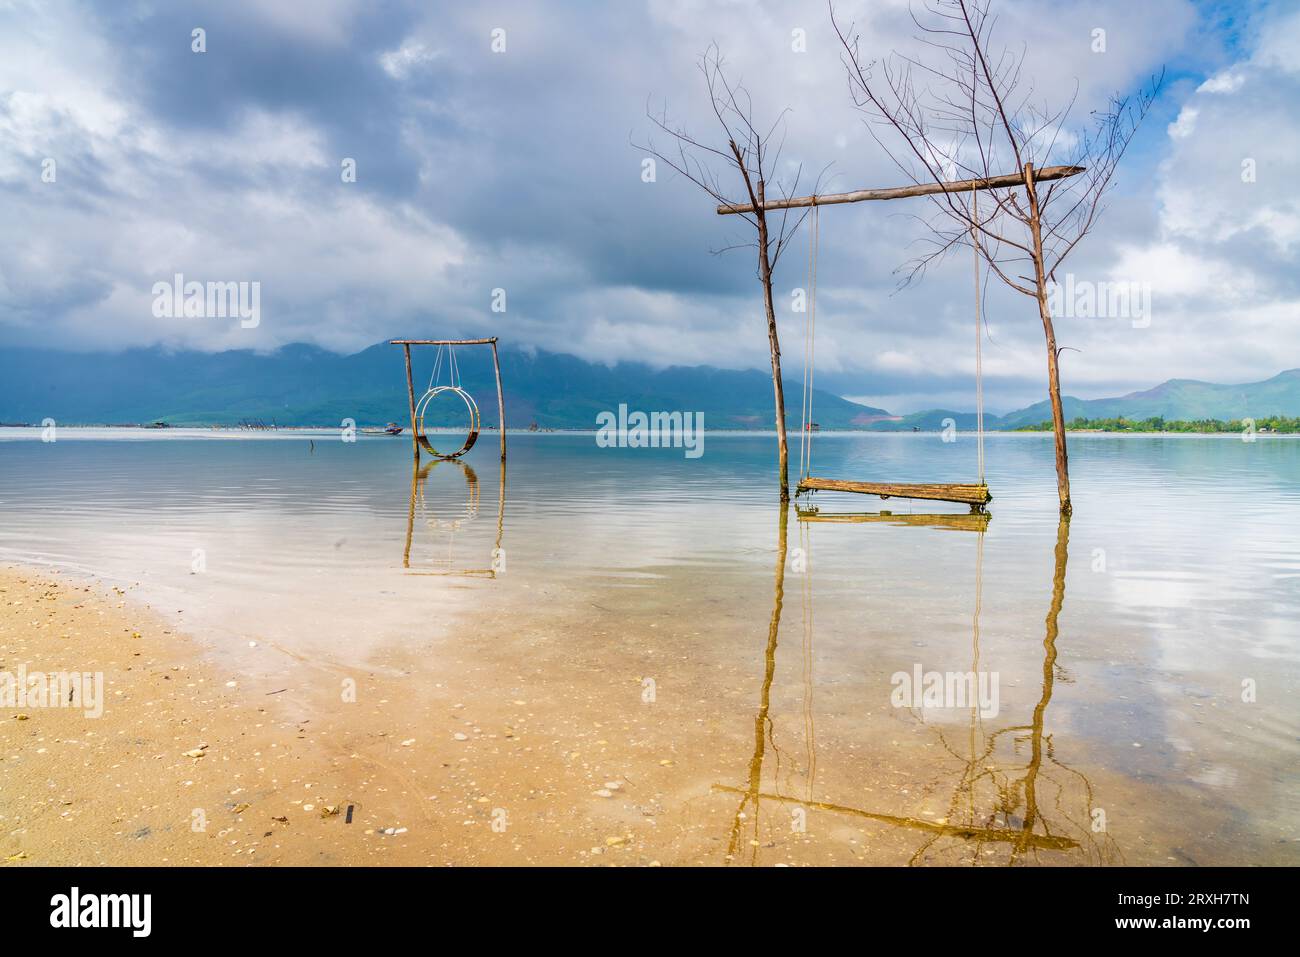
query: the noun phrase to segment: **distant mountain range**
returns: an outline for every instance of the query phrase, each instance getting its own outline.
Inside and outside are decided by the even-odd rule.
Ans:
[[[1191,421],[1211,419],[1231,422],[1245,417],[1300,416],[1300,369],[1292,369],[1260,382],[1232,385],[1217,384],[1185,379],[1172,379],[1150,389],[1131,393],[1120,397],[1085,400],[1065,395],[1061,401],[1066,422],[1077,418],[1098,419],[1125,417],[1133,421],[1161,417],[1168,421]],[[878,429],[910,430],[915,427],[924,430],[941,429],[944,418],[953,418],[959,428],[971,428],[975,422],[975,414],[941,410],[931,410],[902,416],[897,422],[883,422],[870,427]],[[990,430],[1010,430],[1051,421],[1051,409],[1047,399],[1003,416],[985,415],[985,429]]]
[[[1291,369],[1264,381],[1237,385],[1224,385],[1185,379],[1172,379],[1150,389],[1115,398],[1084,400],[1067,397],[1062,400],[1065,419],[1126,417],[1132,420],[1160,416],[1167,420],[1191,421],[1204,419],[1237,420],[1247,416],[1258,417],[1273,415],[1300,416],[1300,369]],[[1046,400],[1000,418],[1000,428],[1011,428],[1039,423],[1050,419],[1050,404]]]
[[[408,410],[402,349],[382,343],[346,357],[308,345],[291,345],[266,355],[243,350],[218,353],[141,349],[115,353],[77,353],[21,348],[0,349],[0,423],[38,423],[47,416],[63,424],[128,424],[163,420],[175,425],[227,424],[258,420],[267,424],[335,426],[347,417],[362,425],[406,421]],[[771,427],[771,376],[761,370],[734,371],[701,366],[655,369],[643,363],[598,364],[560,353],[505,348],[500,352],[508,427],[595,428],[596,414],[624,403],[633,411],[703,411],[706,427],[716,429],[764,429]],[[1116,398],[1085,400],[1064,398],[1066,418],[1093,418],[1238,419],[1244,416],[1300,415],[1300,368],[1257,383],[1225,385],[1172,379],[1154,388]],[[902,431],[939,429],[948,417],[964,428],[974,424],[973,413],[937,409],[900,416],[819,390],[814,395],[815,419],[823,429]],[[489,349],[465,346],[457,351],[463,384],[479,401],[486,423],[496,424],[496,396]],[[986,415],[986,429],[1012,429],[1050,419],[1047,401],[1002,416]],[[417,395],[428,383],[435,350],[413,349]],[[798,430],[800,383],[786,381],[790,426]]]
[[[68,353],[52,350],[0,349],[0,423],[38,423],[47,416],[63,424],[149,423],[160,419],[174,425],[261,422],[268,424],[335,426],[350,416],[360,425],[408,420],[408,401],[402,348],[382,343],[346,357],[308,345],[290,345],[268,355],[246,351],[169,353],[157,348],[113,353]],[[734,371],[703,366],[654,369],[642,363],[596,364],[565,354],[503,348],[500,355],[508,427],[595,428],[597,414],[626,402],[630,410],[703,412],[706,429],[763,429],[771,426],[773,402],[771,376],[758,370]],[[496,395],[490,350],[482,346],[456,349],[462,384],[480,404],[485,423],[496,425]],[[859,429],[890,413],[819,391],[814,395],[819,423],[830,429]],[[428,385],[436,350],[424,347],[412,349],[417,397]],[[796,384],[786,384],[797,418],[800,390]]]

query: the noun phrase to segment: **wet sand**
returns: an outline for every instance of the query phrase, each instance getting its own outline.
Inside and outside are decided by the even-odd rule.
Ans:
[[[272,864],[524,864],[546,862],[658,863],[636,849],[636,832],[654,824],[652,814],[627,802],[630,784],[607,771],[598,756],[611,748],[599,722],[562,743],[530,734],[535,712],[520,695],[525,676],[477,696],[473,706],[453,700],[452,682],[437,682],[411,695],[402,664],[388,661],[377,673],[311,662],[250,639],[248,653],[284,657],[287,688],[265,677],[251,683],[219,670],[199,645],[123,589],[80,581],[65,574],[11,567],[0,569],[0,670],[103,672],[105,705],[99,718],[64,707],[6,708],[0,745],[0,857],[7,865]],[[578,793],[603,806],[602,821],[574,821]],[[518,817],[528,819],[528,847],[516,840]]]
[[[1024,817],[996,814],[986,787],[1025,757],[984,753],[969,767],[959,757],[967,729],[927,727],[891,710],[863,713],[860,687],[826,688],[817,711],[817,794],[811,793],[812,729],[803,683],[770,681],[779,656],[787,672],[807,650],[796,642],[768,645],[766,676],[749,659],[706,666],[674,660],[692,615],[620,617],[618,630],[592,634],[606,643],[598,656],[572,655],[562,636],[608,623],[560,585],[537,597],[526,617],[517,609],[487,610],[449,653],[417,645],[374,653],[369,668],[301,657],[251,637],[245,652],[260,664],[241,672],[170,622],[181,610],[159,614],[130,593],[56,572],[0,568],[0,670],[103,671],[106,701],[102,718],[63,708],[5,709],[0,742],[0,859],[10,866],[53,864],[581,865],[1038,864],[1197,863],[1198,850],[1185,840],[1188,822],[1115,813],[1110,833],[1090,834],[1087,795],[1104,792],[1110,809],[1140,807],[1134,781],[1095,770],[1086,790],[1052,759],[1040,771],[1038,815],[1055,820],[1056,837],[1019,841]],[[645,674],[660,675],[660,694],[647,704]],[[964,804],[986,807],[973,834]],[[1217,822],[1208,815],[1191,825],[1213,831]]]
[[[206,864],[271,860],[298,861],[337,859],[349,842],[315,809],[326,804],[341,785],[327,757],[314,747],[310,725],[295,723],[292,707],[244,689],[203,661],[196,645],[123,590],[79,581],[65,574],[10,568],[0,569],[0,667],[7,670],[103,672],[103,716],[91,717],[72,707],[5,708],[0,758],[0,858],[12,864]]]
[[[449,663],[448,679],[409,690],[411,670],[394,658],[370,673],[304,659],[250,639],[248,654],[283,657],[286,688],[265,675],[251,683],[221,670],[198,644],[125,590],[50,571],[9,567],[0,569],[0,670],[103,672],[105,705],[99,718],[64,707],[6,708],[0,747],[0,857],[7,865],[270,864],[401,864],[660,863],[643,847],[659,806],[645,777],[634,785],[614,771],[634,721],[613,726],[581,717],[590,704],[564,697],[535,708],[522,697],[531,675],[486,675],[464,661]],[[480,683],[472,705],[456,699],[454,670]],[[667,777],[675,762],[667,753],[649,764]],[[629,701],[641,693],[640,683],[630,684]]]

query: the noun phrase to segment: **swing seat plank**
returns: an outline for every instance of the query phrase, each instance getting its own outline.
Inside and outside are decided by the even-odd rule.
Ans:
[[[810,476],[801,480],[797,492],[812,491],[834,491],[878,495],[883,499],[896,498],[943,501],[983,506],[992,500],[987,485],[973,484],[909,484],[864,482],[819,478]]]

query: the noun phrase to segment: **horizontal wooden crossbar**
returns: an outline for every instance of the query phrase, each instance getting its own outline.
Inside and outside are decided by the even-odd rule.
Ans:
[[[1024,186],[1024,175],[1018,172],[984,178],[934,183],[920,183],[901,187],[866,189],[843,193],[816,195],[769,200],[761,204],[765,210],[773,210],[830,205],[948,193]],[[1033,173],[1035,181],[1047,181],[1071,177],[1085,171],[1085,166],[1054,166],[1037,169]],[[748,213],[755,211],[754,204],[720,204],[715,211],[720,215]]]
[[[449,340],[405,339],[390,340],[389,344],[399,345],[459,345],[490,344],[498,342],[496,337],[471,339]]]
[[[987,485],[923,484],[908,484],[861,482],[809,477],[802,479],[798,487],[799,492],[814,490],[848,492],[877,495],[884,499],[890,497],[954,502],[982,506],[992,500]]]

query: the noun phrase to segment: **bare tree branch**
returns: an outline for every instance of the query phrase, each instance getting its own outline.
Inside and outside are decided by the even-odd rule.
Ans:
[[[959,193],[946,191],[930,194],[929,249],[899,268],[903,286],[918,280],[928,267],[963,245],[973,249],[1007,287],[1037,300],[1048,348],[1049,391],[1057,437],[1058,488],[1063,514],[1071,511],[1063,416],[1059,392],[1058,349],[1048,303],[1049,287],[1062,263],[1096,224],[1118,165],[1161,88],[1163,71],[1134,95],[1113,97],[1105,111],[1092,113],[1092,128],[1075,132],[1069,125],[1079,86],[1061,110],[1035,102],[1032,86],[1021,77],[1026,51],[995,46],[991,0],[926,0],[910,10],[923,55],[890,54],[880,62],[865,59],[853,23],[841,24],[830,1],[830,19],[841,45],[850,96],[871,135],[904,175],[916,183],[942,183],[964,178],[988,178],[1005,173],[1011,164],[1023,176],[1023,186],[988,190],[992,208],[974,213]],[[1037,187],[1033,171],[1050,163],[1066,163],[1061,155],[1063,141],[1076,144],[1067,164],[1086,168],[1081,175]],[[1019,275],[1023,267],[1025,263],[1034,275]]]
[[[771,356],[779,456],[780,501],[788,501],[788,446],[779,339],[774,308],[773,273],[808,212],[785,209],[775,216],[763,204],[774,194],[785,200],[795,195],[803,171],[800,165],[788,183],[775,174],[780,167],[785,134],[786,110],[780,111],[769,125],[755,122],[752,99],[744,86],[730,80],[717,44],[711,44],[698,61],[711,110],[718,127],[720,145],[710,145],[669,121],[666,107],[656,114],[647,105],[647,116],[655,129],[668,136],[670,145],[659,149],[652,140],[640,147],[700,188],[720,205],[732,205],[721,182],[725,171],[733,189],[742,192],[754,210],[739,214],[754,231],[753,242],[723,247],[729,249],[742,245],[756,250],[757,277],[762,287]],[[822,175],[818,176],[814,189],[820,189]]]

